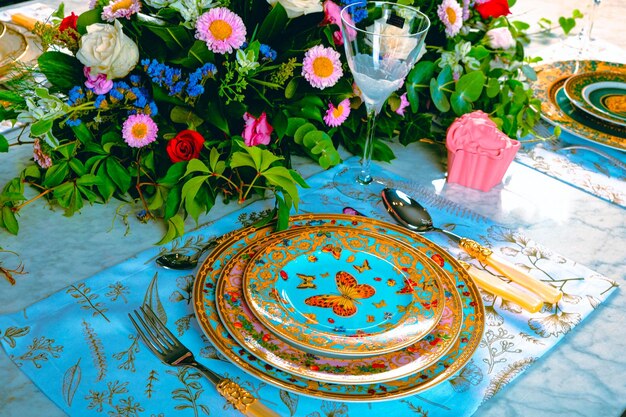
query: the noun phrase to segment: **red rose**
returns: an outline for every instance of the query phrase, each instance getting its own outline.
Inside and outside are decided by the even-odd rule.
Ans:
[[[180,132],[172,139],[167,144],[166,150],[171,161],[174,163],[182,161],[188,161],[195,158],[198,158],[202,149],[205,139],[198,132],[191,130],[185,130]]]
[[[67,30],[68,29],[72,29],[76,32],[78,16],[73,11],[70,16],[65,17],[61,22],[59,28],[59,32],[63,32]],[[72,36],[76,36],[77,35],[73,32],[72,31]]]
[[[488,19],[486,18],[492,17],[496,18],[502,16],[510,14],[509,4],[507,0],[488,0],[480,4],[476,4],[475,8],[479,13],[483,19]]]

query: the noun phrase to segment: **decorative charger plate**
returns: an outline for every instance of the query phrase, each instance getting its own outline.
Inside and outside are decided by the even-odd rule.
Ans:
[[[319,354],[312,355],[278,338],[257,319],[243,300],[243,272],[250,259],[254,257],[268,242],[285,239],[302,233],[301,227],[261,238],[250,245],[231,258],[222,271],[215,293],[218,313],[222,321],[232,336],[253,355],[270,364],[289,373],[318,381],[348,384],[362,384],[388,381],[410,375],[431,365],[447,352],[456,341],[463,322],[463,315],[460,296],[456,290],[453,278],[446,273],[442,274],[442,285],[445,296],[443,315],[440,320],[429,334],[407,347],[389,353],[363,358],[344,358]],[[426,262],[435,263],[427,257]]]
[[[41,41],[38,36],[32,33],[23,27],[8,23],[4,23],[5,29],[5,33],[0,40],[0,83],[4,83],[10,80],[23,71],[23,68],[15,65],[17,61],[22,65],[33,66],[37,66],[37,59],[42,53]],[[5,58],[3,50],[10,50],[14,50],[10,58]],[[11,44],[13,45],[10,49],[8,44],[5,45],[5,38],[11,34]],[[24,46],[23,41],[25,41],[25,51],[19,52]]]
[[[535,67],[537,75],[537,80],[531,84],[534,94],[541,102],[542,118],[552,124],[561,126],[562,129],[582,139],[621,150],[626,150],[626,130],[619,126],[584,116],[573,107],[563,90],[563,83],[573,74],[577,61],[560,61]],[[599,61],[580,61],[580,72],[602,71],[626,72],[626,65]]]
[[[333,400],[355,402],[371,402],[403,397],[417,393],[446,381],[462,368],[470,359],[478,347],[483,333],[485,324],[484,309],[478,288],[460,264],[446,252],[420,235],[413,234],[398,226],[385,222],[356,216],[340,215],[312,215],[294,215],[291,219],[293,227],[310,225],[321,226],[325,225],[344,226],[382,233],[411,245],[438,262],[454,278],[456,290],[462,299],[463,322],[459,336],[449,351],[434,364],[419,372],[388,382],[357,385],[347,384],[324,383],[284,372],[250,353],[232,337],[222,323],[216,310],[215,299],[216,279],[226,265],[239,251],[272,232],[272,226],[256,229],[252,228],[242,229],[220,244],[205,260],[198,271],[193,290],[194,308],[200,327],[216,349],[234,364],[246,372],[270,384],[294,393]]]
[[[568,78],[564,85],[564,91],[574,106],[587,113],[604,121],[626,127],[626,73],[601,71],[599,72],[590,72],[579,74]]]
[[[299,232],[274,241],[258,252],[250,261],[244,273],[244,296],[250,309],[263,324],[275,334],[296,346],[315,354],[324,353],[335,356],[371,356],[393,351],[409,345],[429,333],[440,319],[444,305],[440,268],[425,261],[425,256],[415,249],[383,235],[346,228],[305,228]]]
[[[25,55],[29,46],[27,40],[23,34],[9,26],[3,25],[5,29],[0,41],[0,74],[8,71],[13,64]]]

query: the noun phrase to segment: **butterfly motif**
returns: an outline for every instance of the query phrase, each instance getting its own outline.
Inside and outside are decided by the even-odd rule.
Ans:
[[[471,360],[456,377],[450,379],[449,381],[456,392],[464,392],[469,390],[472,385],[478,385],[483,379],[483,374],[480,368]]]
[[[376,303],[371,303],[377,308],[381,308],[386,306],[387,305],[385,301],[386,300],[381,300],[380,302]]]
[[[375,288],[367,284],[358,284],[356,278],[347,272],[343,271],[339,271],[336,275],[335,279],[339,294],[331,294],[315,295],[304,300],[306,305],[327,308],[332,308],[333,313],[341,317],[349,317],[354,315],[357,310],[358,299],[364,299],[372,297],[375,293]]]
[[[367,315],[366,320],[369,323],[371,323],[375,321],[375,317],[372,315]]]
[[[323,278],[325,278],[329,277],[330,274],[327,272],[326,272],[319,275]]]
[[[297,273],[295,274],[303,281],[295,288],[300,289],[316,289],[317,285],[314,283],[315,277],[314,275],[308,275]]]
[[[367,259],[365,260],[364,260],[363,264],[359,266],[360,265],[353,265],[353,266],[357,271],[361,273],[366,270],[371,270],[371,268]]]
[[[333,244],[328,244],[323,247],[322,248],[322,252],[324,252],[332,254],[334,258],[338,260],[340,258],[342,249],[341,247],[332,245]]]
[[[309,255],[307,258],[308,261],[313,263],[318,261],[318,258],[317,257],[313,255]]]
[[[410,294],[414,292],[414,288],[418,285],[415,281],[409,278],[406,278],[404,282],[404,287],[399,290],[395,292],[398,294]]]

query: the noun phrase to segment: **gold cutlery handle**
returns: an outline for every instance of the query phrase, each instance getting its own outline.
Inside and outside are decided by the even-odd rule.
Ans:
[[[224,378],[216,386],[218,392],[228,401],[235,406],[235,408],[248,417],[279,417],[281,416],[263,404],[248,391],[232,380]]]
[[[521,307],[525,310],[534,313],[540,311],[543,305],[543,300],[537,297],[535,294],[524,291],[507,283],[483,270],[477,268],[473,265],[462,261],[459,261],[479,287],[505,300],[513,302]]]
[[[506,260],[494,255],[492,250],[481,245],[475,241],[465,238],[461,238],[459,245],[471,256],[476,259],[489,265],[514,282],[539,296],[544,301],[553,304],[557,302],[561,299],[562,295],[561,291],[528,275],[522,270]]]

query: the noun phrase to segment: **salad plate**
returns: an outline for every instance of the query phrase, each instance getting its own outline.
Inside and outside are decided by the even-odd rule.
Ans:
[[[346,228],[321,228],[309,227],[275,240],[255,254],[244,272],[244,296],[249,307],[263,325],[286,341],[309,352],[351,357],[376,355],[396,350],[409,345],[429,333],[439,320],[443,311],[444,303],[440,269],[415,249],[379,234]]]
[[[541,65],[535,68],[537,75],[537,80],[531,83],[533,93],[541,102],[541,117],[552,125],[559,126],[565,131],[581,139],[597,144],[620,150],[626,150],[626,129],[621,126],[590,117],[583,112],[579,111],[573,106],[563,89],[565,82],[574,73],[576,61],[562,61]],[[626,65],[601,61],[580,61],[580,72],[606,71],[626,73]]]
[[[262,324],[251,311],[243,299],[243,273],[248,262],[260,251],[267,240],[290,239],[292,235],[301,233],[300,230],[288,230],[278,234],[263,238],[242,250],[227,263],[222,272],[216,291],[216,307],[222,322],[234,338],[253,355],[276,367],[292,374],[323,382],[361,384],[383,382],[410,375],[433,364],[450,349],[457,339],[463,320],[463,315],[459,293],[455,289],[455,283],[450,275],[444,273],[442,283],[445,296],[445,307],[441,318],[432,330],[424,337],[405,348],[384,354],[362,358],[347,358],[325,355],[320,353],[312,354],[285,342]],[[435,263],[431,259],[425,258],[428,262]]]
[[[311,226],[340,226],[381,233],[415,247],[438,264],[453,278],[456,290],[460,297],[463,316],[460,332],[450,350],[435,363],[416,373],[387,382],[364,384],[325,383],[289,373],[274,366],[249,352],[231,336],[219,317],[216,306],[217,277],[223,272],[225,265],[243,249],[257,240],[270,235],[274,229],[274,225],[267,225],[261,228],[247,228],[232,234],[217,247],[205,260],[198,270],[193,291],[194,308],[199,325],[206,336],[217,350],[232,363],[251,375],[277,387],[296,394],[331,400],[351,402],[373,402],[405,397],[422,391],[446,381],[466,365],[478,347],[485,327],[484,309],[479,290],[462,266],[448,253],[422,236],[410,233],[400,227],[387,222],[350,215],[310,214],[293,216],[290,227]]]
[[[29,46],[27,40],[23,34],[9,26],[3,25],[4,30],[0,40],[0,74],[9,71],[16,61],[19,61],[26,53]]]
[[[609,123],[614,123],[621,126],[626,127],[626,73],[613,72],[607,71],[600,71],[598,72],[589,72],[575,75],[567,79],[564,85],[564,89],[565,93],[574,106],[592,116],[596,117]]]

